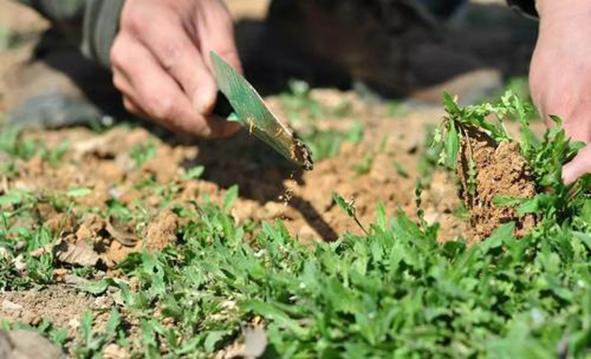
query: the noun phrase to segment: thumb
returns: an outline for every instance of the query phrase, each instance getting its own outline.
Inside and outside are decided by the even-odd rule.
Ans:
[[[562,178],[564,183],[568,185],[576,181],[580,177],[587,173],[591,173],[591,145],[586,145],[577,155],[572,161],[567,164],[563,166],[562,173]]]

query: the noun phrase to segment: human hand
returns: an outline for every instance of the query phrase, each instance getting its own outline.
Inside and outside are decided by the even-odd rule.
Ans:
[[[530,69],[530,86],[533,100],[541,114],[548,120],[550,115],[557,115],[565,119],[564,128],[567,134],[573,140],[590,143],[591,137],[591,2],[583,0],[537,0],[537,6],[540,17],[539,36]],[[572,161],[563,167],[563,181],[568,185],[584,174],[591,172],[591,145],[587,145]]]
[[[152,120],[174,131],[197,135],[203,137],[223,137],[236,133],[239,125],[224,120],[211,114],[216,101],[217,89],[209,53],[213,50],[240,71],[241,65],[235,45],[232,19],[222,0],[126,0],[121,16],[119,31],[110,52],[114,85],[122,94],[125,108],[132,113]]]

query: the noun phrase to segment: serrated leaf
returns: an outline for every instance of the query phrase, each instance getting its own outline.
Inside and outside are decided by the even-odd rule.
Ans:
[[[209,353],[213,353],[216,349],[216,345],[227,335],[227,331],[213,331],[208,333],[206,337],[204,342],[204,346],[205,350]]]
[[[515,230],[515,222],[511,222],[502,225],[495,230],[487,239],[485,239],[482,245],[482,249],[486,252],[491,249],[497,248],[502,246],[503,242],[506,240],[510,240],[515,237],[513,234]]]

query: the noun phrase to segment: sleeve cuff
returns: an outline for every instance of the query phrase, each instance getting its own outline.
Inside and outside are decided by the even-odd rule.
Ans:
[[[124,4],[124,0],[89,0],[85,9],[82,46],[82,51],[86,56],[95,60],[105,67],[110,68],[110,50],[119,29],[119,22],[122,9]]]

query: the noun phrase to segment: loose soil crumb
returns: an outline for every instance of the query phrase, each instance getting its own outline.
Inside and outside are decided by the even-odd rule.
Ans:
[[[498,226],[512,221],[516,223],[516,236],[523,236],[535,226],[536,222],[534,215],[519,216],[514,208],[494,205],[493,201],[497,197],[532,198],[537,193],[531,170],[520,152],[519,144],[512,142],[503,142],[497,145],[494,140],[481,130],[471,127],[467,132],[469,139],[463,138],[458,169],[461,185],[460,195],[463,199],[470,213],[470,229],[472,233],[472,241],[480,240],[489,236]],[[470,193],[469,176],[470,158],[475,165],[476,174],[473,194]]]

